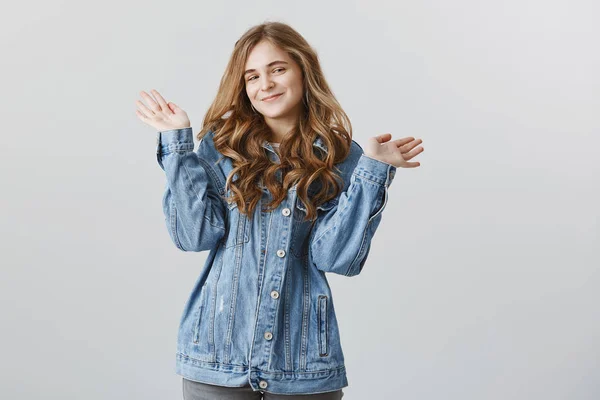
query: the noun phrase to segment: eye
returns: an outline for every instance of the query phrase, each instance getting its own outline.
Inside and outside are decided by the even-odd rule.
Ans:
[[[277,68],[272,71],[274,72],[279,71],[279,70],[283,71],[286,69],[279,67],[281,68]],[[254,75],[250,77],[249,76],[248,81],[250,81],[255,80],[252,78],[256,78],[256,75]]]

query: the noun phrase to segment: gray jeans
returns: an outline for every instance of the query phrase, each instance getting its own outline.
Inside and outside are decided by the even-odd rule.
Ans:
[[[342,389],[335,391],[317,394],[299,395],[285,395],[273,394],[261,391],[253,391],[249,384],[243,387],[226,387],[202,383],[182,378],[183,384],[183,400],[218,400],[222,399],[233,400],[301,400],[341,400],[344,394]]]

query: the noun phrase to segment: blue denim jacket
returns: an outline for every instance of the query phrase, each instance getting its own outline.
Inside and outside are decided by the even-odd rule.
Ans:
[[[360,274],[369,253],[371,241],[380,222],[396,167],[363,154],[362,149],[353,139],[349,156],[336,166],[344,180],[344,188],[337,197],[318,207],[318,218],[315,224],[303,220],[307,209],[297,196],[295,186],[288,191],[287,197],[273,212],[265,212],[261,206],[273,198],[263,185],[263,196],[252,219],[239,212],[236,204],[224,201],[226,178],[232,169],[232,160],[219,153],[214,146],[212,130],[204,136],[195,152],[192,127],[157,132],[157,161],[166,174],[166,187],[163,198],[163,208],[167,230],[173,243],[180,250],[193,252],[210,251],[182,313],[178,334],[175,370],[177,374],[191,380],[224,386],[243,386],[249,383],[254,390],[279,394],[311,394],[338,390],[348,385],[333,299],[325,273],[329,272],[351,277]],[[279,162],[279,156],[268,141],[263,144],[273,162]],[[313,144],[327,152],[326,144],[318,137]]]

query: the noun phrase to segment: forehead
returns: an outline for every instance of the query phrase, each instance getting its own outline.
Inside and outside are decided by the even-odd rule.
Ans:
[[[291,60],[286,52],[282,50],[268,41],[261,41],[254,47],[248,56],[244,69],[257,69],[262,67],[275,60],[283,60],[291,63]]]

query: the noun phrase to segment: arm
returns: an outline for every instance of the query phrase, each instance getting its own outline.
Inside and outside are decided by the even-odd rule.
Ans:
[[[325,272],[330,272],[347,276],[355,276],[361,272],[370,250],[371,241],[382,218],[382,212],[386,205],[388,197],[388,188],[392,181],[396,170],[396,166],[365,156],[361,148],[361,154],[351,176],[348,188],[340,194],[337,205],[318,218],[311,234],[310,251],[312,259],[317,268]]]
[[[192,132],[192,127],[159,131],[157,137],[157,160],[160,167],[164,170],[167,180],[162,202],[166,225],[172,241],[180,250],[197,252],[211,249],[218,244],[225,232],[225,208],[217,190],[218,180],[216,173],[211,164],[217,158],[217,152],[213,144],[210,132],[201,140],[197,152],[192,151],[194,146]]]

